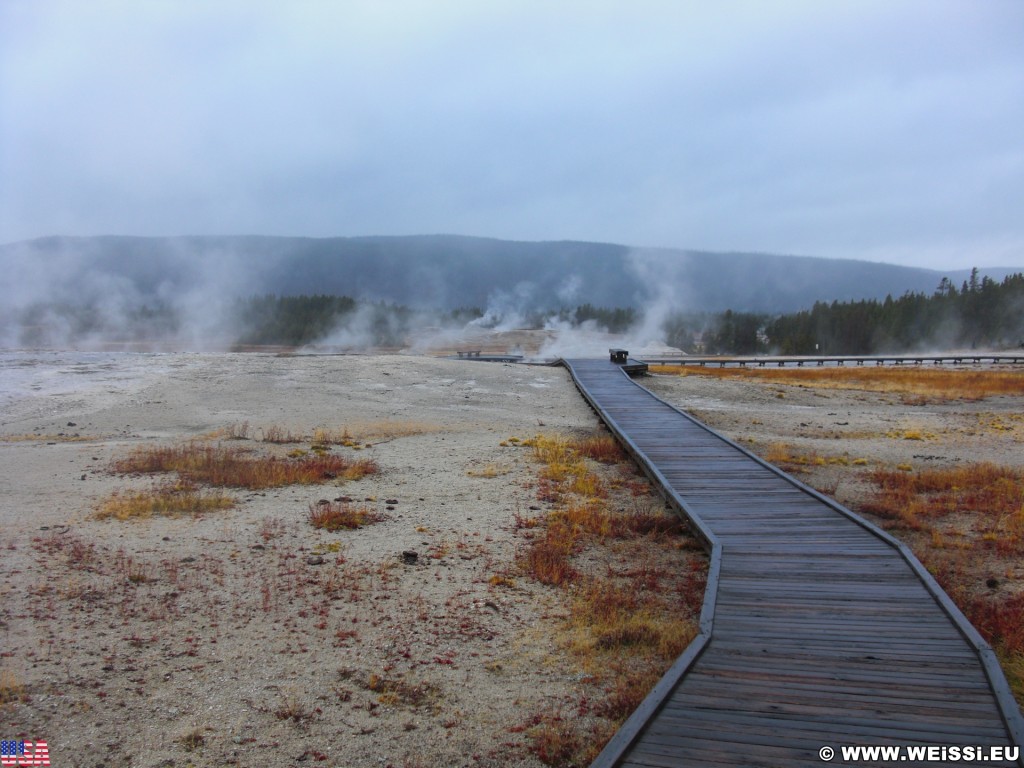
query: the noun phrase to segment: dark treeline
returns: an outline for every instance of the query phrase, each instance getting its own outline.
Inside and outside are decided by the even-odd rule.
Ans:
[[[360,302],[350,297],[329,295],[291,296],[264,295],[235,301],[232,320],[237,330],[237,342],[246,345],[277,345],[300,346],[334,338],[344,346],[402,346],[418,313],[408,307],[380,302]]]
[[[988,347],[1018,346],[1024,339],[1024,273],[1007,276],[1000,284],[987,277],[979,279],[976,269],[959,289],[945,277],[931,296],[920,293],[908,293],[896,299],[888,297],[883,301],[816,303],[811,310],[777,317],[764,326],[765,343],[780,354],[868,354],[927,348]]]
[[[300,345],[309,343],[325,336],[345,318],[355,312],[358,303],[350,297],[321,295],[309,296],[285,296],[265,295],[236,301],[232,318],[241,330],[238,341],[243,344],[275,344]]]
[[[972,271],[971,278],[958,287],[945,277],[932,295],[908,292],[901,297],[847,302],[816,302],[810,310],[777,316],[729,311],[719,314],[676,314],[666,323],[666,342],[689,353],[840,355],[888,353],[926,348],[1009,347],[1024,343],[1024,274],[1009,275],[1000,283]]]

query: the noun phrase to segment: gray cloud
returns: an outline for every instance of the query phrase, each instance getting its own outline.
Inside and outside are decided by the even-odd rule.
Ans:
[[[299,234],[312,236],[452,232],[509,238],[606,240],[634,245],[768,251],[891,261],[937,268],[1024,263],[1024,147],[1018,135],[1024,115],[1024,7],[1018,0],[928,0],[805,2],[580,2],[429,0],[134,2],[126,0],[0,0],[0,243],[50,234]]]

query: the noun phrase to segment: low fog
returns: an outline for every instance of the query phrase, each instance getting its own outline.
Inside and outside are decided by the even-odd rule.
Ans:
[[[605,354],[610,346],[625,347],[637,354],[678,354],[682,351],[758,352],[833,348],[906,348],[928,343],[1014,341],[1020,313],[1008,304],[997,318],[983,319],[991,294],[1008,269],[948,274],[882,264],[760,254],[719,254],[588,243],[525,243],[448,236],[397,238],[48,238],[0,247],[0,343],[3,347],[211,351],[272,346],[346,352],[373,349],[434,354],[481,348],[493,353],[545,357]],[[932,296],[944,285],[953,295],[970,281],[976,288],[967,308],[979,317],[976,328],[964,328],[959,305],[919,318],[920,327],[875,330],[872,339],[829,330],[838,324],[820,313],[837,302],[877,301]]]
[[[8,248],[2,263],[8,276],[0,290],[0,345],[7,348],[174,350],[213,352],[266,344],[265,334],[281,333],[279,316],[263,318],[260,313],[281,312],[288,298],[273,292],[274,276],[294,267],[286,253],[254,258],[250,251],[228,247],[194,250],[183,240],[156,260],[123,269],[123,262],[96,243],[46,249],[45,255],[31,249]],[[650,281],[653,290],[636,289],[621,296],[621,305],[645,307],[628,328],[617,328],[617,335],[596,320],[577,321],[573,309],[588,301],[583,274],[566,274],[554,288],[524,279],[508,287],[480,287],[460,294],[470,300],[485,296],[479,306],[444,308],[458,299],[439,287],[451,282],[437,266],[413,306],[390,302],[387,281],[374,290],[353,279],[364,295],[350,295],[352,306],[334,310],[320,308],[329,321],[300,346],[311,351],[361,351],[383,348],[417,353],[471,347],[482,340],[500,344],[501,334],[526,330],[543,331],[537,357],[604,354],[609,346],[627,343],[652,350],[665,346],[662,323],[683,298],[682,292],[667,290],[664,281]],[[627,251],[623,265],[646,284],[651,269],[649,257]]]

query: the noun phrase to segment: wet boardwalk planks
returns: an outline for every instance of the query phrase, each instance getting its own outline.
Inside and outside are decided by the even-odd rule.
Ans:
[[[595,761],[594,766],[821,766],[820,747],[849,745],[936,745],[1007,746],[1024,743],[1024,723],[990,649],[902,544],[720,436],[631,381],[617,366],[602,360],[565,361],[580,390],[708,545],[712,561],[699,636]],[[830,764],[844,764],[840,753]]]

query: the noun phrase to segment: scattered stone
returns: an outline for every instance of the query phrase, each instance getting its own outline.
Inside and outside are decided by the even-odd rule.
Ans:
[[[265,550],[265,546],[262,544],[256,544],[251,547],[252,550],[256,550],[260,551]]]
[[[997,578],[991,577],[987,579],[986,584],[989,589],[996,589],[999,587],[1000,583]]]
[[[385,499],[385,504],[393,505],[397,505],[399,503],[397,499]]]
[[[319,555],[315,555],[307,558],[306,561],[307,564],[312,566],[319,565],[323,564],[325,561],[323,557]]]
[[[329,500],[325,499],[319,499],[317,503],[318,506],[327,506],[331,503]]]
[[[179,561],[183,563],[188,563],[195,562],[197,558],[190,556],[186,556]]]
[[[402,551],[402,558],[404,563],[411,565],[416,564],[418,560],[418,552],[410,550]]]
[[[67,424],[68,427],[74,427],[78,425],[74,422],[69,421]]]
[[[352,498],[348,496],[340,496],[336,498],[335,497],[334,501],[342,503],[352,503]]]

